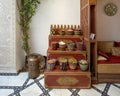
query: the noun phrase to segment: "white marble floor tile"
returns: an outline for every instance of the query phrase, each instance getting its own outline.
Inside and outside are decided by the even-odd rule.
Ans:
[[[38,95],[42,94],[42,92],[40,88],[35,84],[34,84],[29,87],[20,92],[20,95],[23,96],[40,96]]]
[[[100,83],[102,84],[93,84],[93,86],[97,88],[102,91],[103,91],[106,85],[105,83]]]
[[[91,88],[92,89],[82,89],[77,93],[81,96],[101,96],[101,94],[95,90]]]
[[[0,82],[3,82],[1,83],[0,84],[0,86],[22,86],[28,77],[28,73],[24,72],[26,73],[21,73],[17,76],[0,76]]]
[[[44,79],[42,79],[39,81],[44,88],[45,88],[44,85]]]
[[[40,74],[37,78],[38,79],[44,76],[44,74]]]
[[[70,96],[72,94],[69,90],[65,89],[53,89],[53,90],[49,92],[50,96]]]
[[[120,89],[112,85],[111,84],[109,91],[108,90],[108,95],[113,96],[120,96]]]
[[[120,83],[114,83],[119,86],[120,86]]]
[[[7,96],[15,91],[12,89],[0,89],[0,96]]]
[[[33,82],[34,82],[34,79],[29,79],[28,83],[26,84],[28,85]],[[40,74],[36,79],[38,79],[44,76],[44,74]],[[44,83],[44,82],[43,81],[43,83]]]
[[[31,83],[35,81],[33,79],[29,79],[29,82],[28,80],[27,85],[31,84]]]
[[[21,86],[21,88],[23,84],[24,84],[28,77],[28,72],[22,72],[16,76],[0,76],[0,96],[7,96],[12,93],[14,93],[13,87],[10,87],[11,86]],[[29,82],[28,80],[27,85],[28,85],[32,83],[32,85],[31,85],[20,92],[20,96],[39,96],[44,93],[42,91],[34,81],[34,79],[29,79]],[[89,89],[79,89],[81,90],[77,93],[81,96],[101,96],[101,93],[98,92],[99,90],[104,91],[106,90],[104,90],[105,88],[107,83],[102,83],[98,84],[95,84],[91,85],[98,89],[98,91],[97,90],[93,88]],[[51,91],[47,94],[50,94],[50,96],[70,96],[73,94],[70,92],[71,90],[65,89],[53,89],[48,91]],[[110,87],[110,89],[108,85],[108,89],[109,88],[108,93],[106,93],[110,96],[120,96],[120,88],[118,88],[120,85],[120,83],[113,83],[115,84],[111,84]],[[44,85],[44,77],[43,79],[44,74],[39,74],[41,75],[36,78],[39,79],[39,82],[42,86],[43,88],[44,86],[45,90],[49,90],[45,88]],[[8,85],[11,89],[8,89],[7,88],[7,87]],[[74,91],[76,90],[77,91],[76,89],[72,89],[73,92]],[[26,85],[23,86],[26,87]],[[6,89],[4,89],[2,88],[6,88]],[[16,88],[18,87],[14,87],[15,88]],[[118,86],[115,86],[116,85]]]

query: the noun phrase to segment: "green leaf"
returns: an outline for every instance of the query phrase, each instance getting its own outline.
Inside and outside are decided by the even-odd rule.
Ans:
[[[17,0],[17,7],[18,5],[20,19],[19,24],[20,24],[23,35],[22,37],[23,43],[22,47],[26,53],[27,54],[29,54],[30,46],[29,48],[28,41],[30,37],[28,31],[30,27],[30,25],[32,18],[34,15],[39,4],[40,4],[40,0]]]

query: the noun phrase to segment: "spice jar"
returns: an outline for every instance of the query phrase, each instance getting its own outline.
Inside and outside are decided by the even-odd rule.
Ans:
[[[70,69],[75,70],[77,67],[77,60],[74,58],[72,57],[68,59],[69,67]]]
[[[64,57],[60,57],[58,61],[59,61],[60,69],[60,70],[64,71],[67,70],[67,58]]]
[[[60,40],[59,45],[60,50],[64,51],[66,48],[66,43],[62,41],[61,42]]]
[[[58,46],[57,42],[52,42],[51,45],[51,49],[53,50],[57,50],[57,44]]]
[[[47,69],[50,71],[54,69],[56,63],[56,59],[49,59],[51,60],[47,60]]]

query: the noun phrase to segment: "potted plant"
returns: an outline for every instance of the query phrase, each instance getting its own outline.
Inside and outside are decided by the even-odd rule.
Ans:
[[[34,15],[39,4],[40,4],[40,0],[17,0],[17,5],[19,13],[19,19],[20,17],[19,22],[19,24],[21,28],[22,34],[22,38],[23,44],[22,42],[22,47],[25,52],[27,58],[30,54],[30,53],[29,38],[30,40],[29,31],[28,33],[30,26],[30,25],[32,18]]]

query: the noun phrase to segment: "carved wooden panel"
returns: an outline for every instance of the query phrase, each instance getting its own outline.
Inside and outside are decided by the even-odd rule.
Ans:
[[[89,38],[89,13],[88,9],[89,11],[89,6],[84,7],[81,11],[81,28],[83,32],[85,38]]]
[[[85,5],[89,4],[89,0],[81,0],[81,5],[82,9]]]
[[[90,0],[90,5],[96,5],[97,1],[98,0]]]

